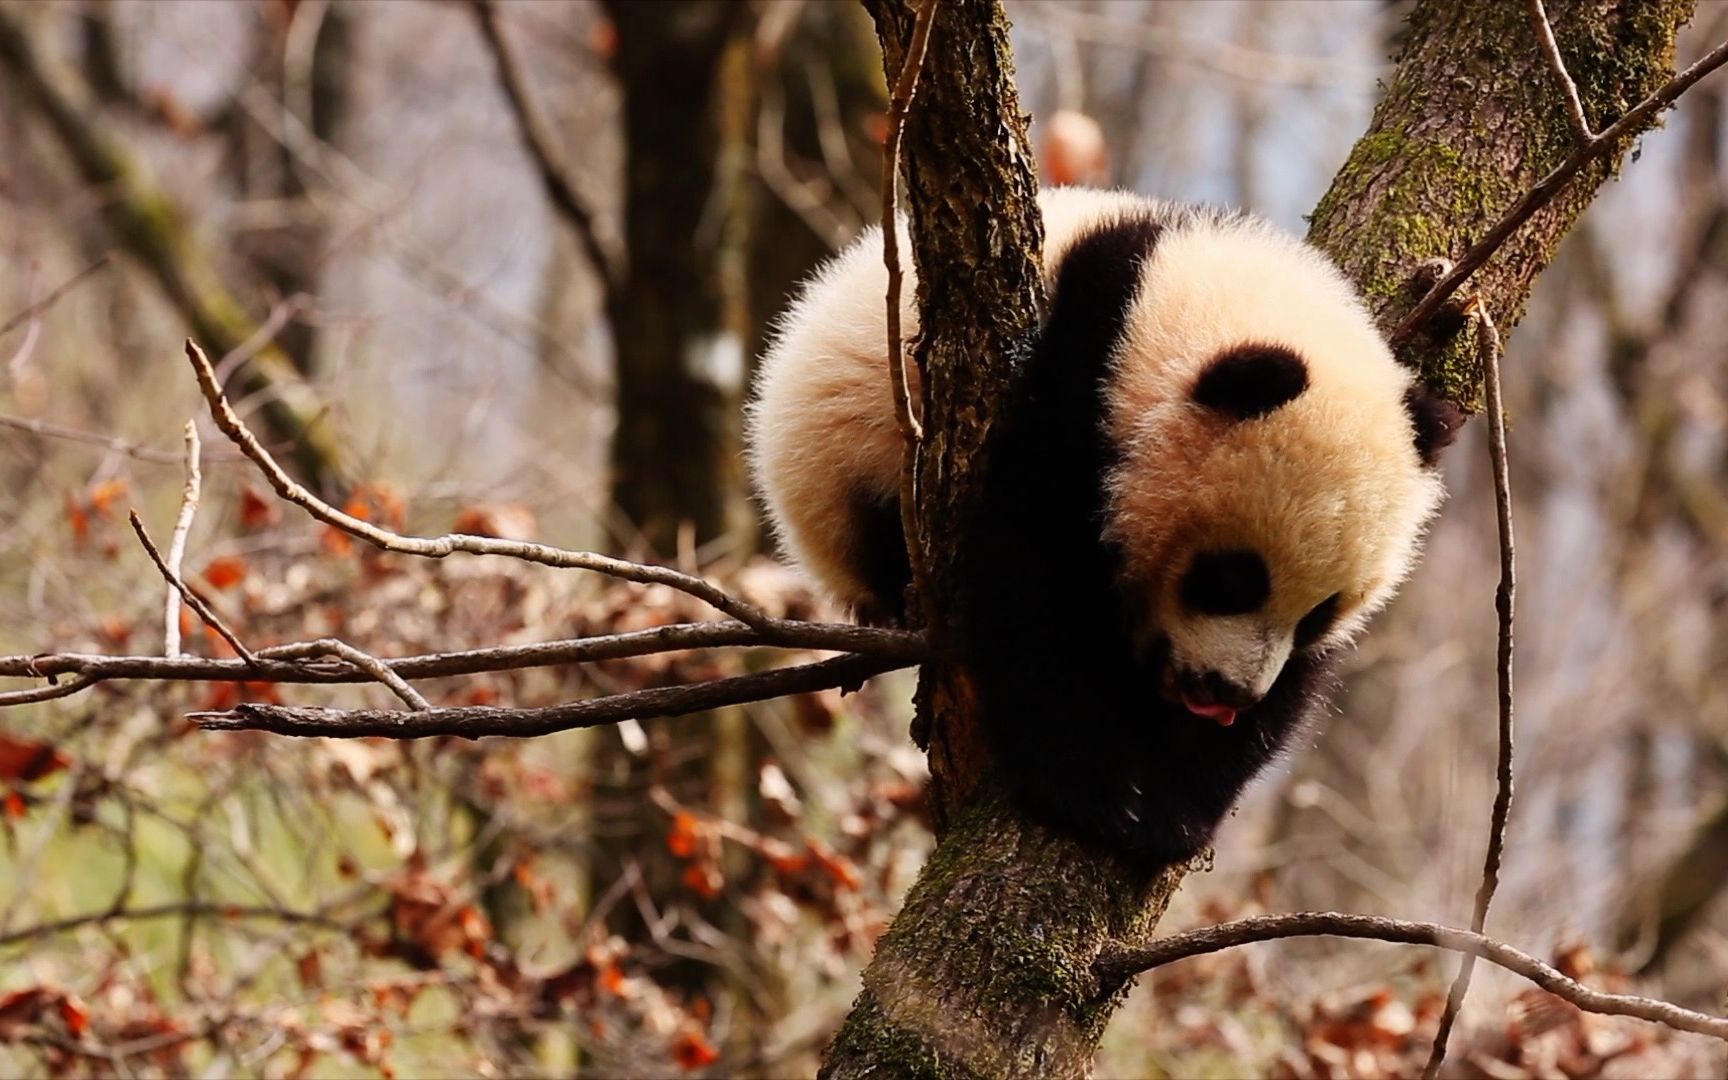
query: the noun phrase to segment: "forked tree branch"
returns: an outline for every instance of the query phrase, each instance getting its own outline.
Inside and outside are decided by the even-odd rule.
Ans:
[[[917,663],[927,655],[922,636],[907,631],[777,619],[761,630],[732,620],[673,624],[636,631],[521,645],[424,654],[381,660],[390,669],[409,679],[452,677],[629,658],[690,649],[728,647],[802,649],[852,652]],[[0,677],[57,678],[69,675],[98,681],[123,680],[238,682],[251,681],[297,684],[334,684],[366,682],[370,676],[343,663],[301,664],[278,659],[281,651],[299,646],[285,645],[258,649],[255,667],[234,659],[64,653],[0,657]],[[17,703],[0,694],[0,705]]]
[[[1509,326],[1564,233],[1608,175],[1613,156],[1664,107],[1728,57],[1714,54],[1664,85],[1689,0],[1650,0],[1605,11],[1585,0],[1551,0],[1556,11],[1584,21],[1601,48],[1585,89],[1598,116],[1623,99],[1641,103],[1587,145],[1552,148],[1546,63],[1537,44],[1521,50],[1509,33],[1527,32],[1524,6],[1420,0],[1400,63],[1367,131],[1313,215],[1310,238],[1356,281],[1383,328],[1406,343],[1492,253],[1502,255],[1477,283]],[[947,831],[878,946],[851,1014],[828,1051],[822,1075],[837,1078],[895,1075],[1085,1075],[1128,973],[1179,954],[1141,951],[1093,966],[1108,941],[1148,940],[1185,868],[1127,867],[1023,820],[990,778],[987,764],[981,782],[946,820]],[[973,454],[1012,376],[1004,360],[1032,339],[1018,321],[1028,295],[1024,264],[1002,253],[1039,251],[1019,211],[1033,177],[1017,129],[1007,57],[995,38],[1002,13],[981,0],[950,0],[939,5],[918,110],[906,129],[908,203],[919,272],[922,356],[928,357],[918,498],[935,632],[950,598],[941,591],[964,551],[932,549],[976,492],[985,460]],[[1511,963],[1584,1004],[1722,1036],[1728,1022],[1660,1002],[1606,994],[1556,981],[1561,973],[1477,933],[1345,915],[1322,915],[1302,925],[1248,924],[1239,942],[1314,932],[1436,943]],[[943,810],[961,786],[944,789],[937,781],[975,771],[971,745],[953,736],[976,726],[976,694],[937,665],[924,669],[935,804]],[[1465,345],[1440,336],[1403,351],[1453,404],[1473,406],[1477,364],[1451,366]],[[891,83],[909,48],[916,0],[865,0],[876,20]],[[1419,301],[1408,287],[1415,266],[1459,249],[1469,258]],[[1501,125],[1476,125],[1464,104],[1497,111]],[[1187,935],[1172,941],[1205,951]]]
[[[453,736],[471,739],[496,736],[531,737],[625,721],[687,715],[746,703],[836,688],[854,687],[871,677],[910,664],[903,660],[871,656],[849,655],[807,664],[698,683],[640,690],[542,708],[459,707],[416,711],[351,710],[244,704],[228,711],[192,713],[187,717],[208,730],[259,730],[285,735],[329,737],[381,737],[401,739]]]
[[[588,570],[636,583],[666,585],[692,596],[753,627],[762,628],[773,620],[751,602],[732,596],[706,580],[665,567],[637,563],[589,552],[574,551],[540,544],[465,534],[450,534],[429,538],[404,536],[336,509],[293,480],[279,465],[233,411],[221,389],[208,358],[195,342],[188,340],[184,348],[217,427],[260,469],[277,494],[322,522],[386,551],[437,559],[459,552],[480,555],[497,555],[551,567]]]

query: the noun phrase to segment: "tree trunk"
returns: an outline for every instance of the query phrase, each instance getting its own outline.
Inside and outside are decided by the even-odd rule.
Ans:
[[[1097,983],[1091,964],[1104,944],[1149,936],[1184,872],[1179,866],[1143,877],[1020,819],[991,782],[964,673],[930,663],[922,675],[919,730],[927,735],[943,837],[864,975],[864,990],[826,1055],[825,1077],[1084,1075],[1122,988]],[[921,604],[938,646],[961,552],[929,541],[956,535],[986,476],[980,445],[1012,371],[1010,360],[1028,350],[1040,298],[1033,171],[1012,79],[1006,28],[998,0],[941,2],[905,143],[908,198],[920,282],[925,440],[919,456],[918,510],[929,589]],[[1373,122],[1314,215],[1312,235],[1361,284],[1383,323],[1390,326],[1416,300],[1409,283],[1422,259],[1457,256],[1571,147],[1564,109],[1521,4],[1425,0],[1413,12],[1398,69]],[[1691,7],[1687,0],[1556,3],[1548,7],[1595,128],[1602,128],[1670,75],[1675,33]],[[1584,170],[1476,279],[1502,328],[1514,324],[1537,273],[1614,165]],[[1461,405],[1475,404],[1481,382],[1464,344],[1425,338],[1410,351],[1433,385]],[[914,10],[909,0],[865,0],[877,21],[891,84],[910,36]]]
[[[305,166],[245,108],[227,113],[228,166],[241,201],[276,200],[292,208],[281,223],[240,232],[232,243],[256,278],[278,296],[317,295],[330,229],[318,200],[312,199]],[[254,30],[252,74],[284,113],[292,116],[321,144],[339,147],[339,136],[349,114],[353,95],[355,8],[342,4],[267,7]],[[311,322],[291,321],[279,332],[277,341],[300,373],[312,374],[316,362],[318,327]],[[297,21],[318,19],[303,70],[293,69],[289,38]]]
[[[660,555],[675,552],[680,527],[688,523],[698,545],[720,537],[742,510],[739,417],[744,373],[742,317],[725,279],[740,248],[736,231],[738,163],[724,157],[738,149],[722,136],[743,72],[723,63],[730,47],[742,44],[743,6],[694,2],[640,4],[623,0],[605,5],[618,33],[614,66],[623,90],[625,153],[624,235],[629,267],[607,302],[617,361],[617,425],[613,445],[612,501],[638,531],[643,545]]]
[[[616,427],[612,441],[612,502],[624,520],[618,547],[648,557],[677,555],[684,539],[697,546],[737,535],[748,512],[741,465],[741,405],[745,370],[741,190],[746,111],[751,101],[747,5],[691,0],[606,0],[605,9],[617,32],[613,67],[621,88],[624,125],[624,237],[628,268],[607,289],[606,310],[616,349]],[[589,872],[598,893],[635,865],[651,897],[699,910],[704,920],[724,923],[728,913],[700,903],[681,880],[684,865],[667,851],[668,817],[647,797],[651,786],[665,787],[681,804],[715,806],[724,762],[742,757],[743,729],[721,714],[644,721],[647,749],[631,753],[608,731],[593,744],[595,854]],[[657,981],[698,993],[716,973],[710,964],[677,957],[656,971]],[[630,942],[658,950],[636,904],[617,906],[608,925]]]

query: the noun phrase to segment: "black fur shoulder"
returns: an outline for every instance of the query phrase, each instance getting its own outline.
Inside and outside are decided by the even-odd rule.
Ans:
[[[1169,227],[1217,212],[1187,210],[1161,220],[1150,215],[1106,222],[1076,239],[1055,271],[1049,315],[1029,368],[991,437],[986,498],[965,539],[969,572],[958,636],[979,690],[985,724],[999,768],[1026,810],[1039,819],[1150,862],[1180,861],[1203,849],[1243,788],[1289,741],[1328,683],[1328,663],[1310,655],[1294,655],[1266,698],[1225,728],[1203,720],[1159,695],[1162,657],[1137,649],[1119,578],[1120,552],[1104,540],[1105,479],[1117,460],[1103,425],[1111,358],[1141,280],[1142,266]]]

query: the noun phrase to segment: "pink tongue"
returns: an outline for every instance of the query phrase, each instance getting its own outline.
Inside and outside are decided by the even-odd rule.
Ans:
[[[1204,718],[1212,720],[1224,727],[1232,726],[1236,718],[1237,710],[1229,706],[1220,704],[1207,704],[1197,703],[1184,696],[1183,704],[1191,713]]]

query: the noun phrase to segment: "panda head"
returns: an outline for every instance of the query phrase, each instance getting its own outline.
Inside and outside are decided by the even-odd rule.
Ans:
[[[1122,555],[1125,588],[1142,649],[1162,665],[1161,694],[1196,716],[1227,725],[1265,698],[1293,655],[1343,645],[1391,596],[1412,565],[1425,527],[1443,496],[1434,461],[1460,421],[1459,413],[1415,389],[1409,371],[1396,363],[1348,284],[1313,249],[1251,225],[1166,238],[1147,266],[1114,360],[1109,419],[1118,462],[1108,481],[1107,535]]]

